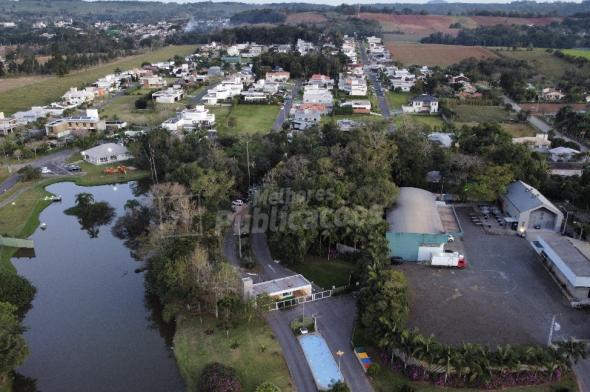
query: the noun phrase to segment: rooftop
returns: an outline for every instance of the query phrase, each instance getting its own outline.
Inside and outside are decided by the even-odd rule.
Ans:
[[[579,287],[590,287],[590,244],[585,242],[574,239],[552,232],[539,232],[538,237],[546,243],[555,253],[573,274],[573,276],[569,276],[566,272],[562,271],[574,286]],[[551,253],[544,249],[547,254]]]
[[[294,290],[300,289],[305,287],[311,285],[311,284],[306,278],[299,274],[295,275],[282,278],[266,281],[259,283],[253,285],[252,287],[254,296],[265,294],[271,294]]]
[[[542,206],[549,206],[556,210],[558,209],[544,196],[535,188],[521,181],[515,181],[508,186],[506,194],[504,196],[504,200],[512,205],[517,210],[520,212],[524,212]]]
[[[427,234],[444,234],[446,232],[437,207],[435,197],[432,193],[422,189],[410,187],[401,187],[395,208],[387,213],[387,219],[389,226],[389,231],[394,232],[416,233]]]

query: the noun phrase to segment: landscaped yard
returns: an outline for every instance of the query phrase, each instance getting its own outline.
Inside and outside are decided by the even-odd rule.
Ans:
[[[332,122],[336,122],[340,120],[346,120],[344,119],[352,120],[358,122],[362,122],[369,123],[373,122],[384,121],[383,117],[378,115],[358,114],[342,114],[338,115],[330,115],[322,116],[321,119],[320,124],[323,124]]]
[[[425,126],[429,127],[434,130],[442,128],[444,124],[443,120],[438,116],[407,114],[403,114],[394,117],[394,123],[397,127],[404,126]]]
[[[282,352],[278,342],[273,336],[270,329],[263,320],[253,319],[251,323],[243,322],[236,327],[229,330],[228,335],[224,329],[219,329],[217,320],[204,318],[202,323],[198,318],[190,318],[180,317],[177,323],[177,328],[174,340],[174,352],[181,374],[187,383],[187,391],[197,390],[198,378],[204,366],[212,362],[218,362],[235,368],[243,386],[243,390],[249,392],[254,391],[257,386],[266,381],[274,383],[284,392],[294,391],[287,366],[282,356]],[[231,347],[235,342],[239,346],[235,348]]]
[[[238,104],[230,106],[218,106],[209,108],[216,116],[216,123],[215,127],[221,135],[238,135],[243,134],[266,133],[270,131],[275,121],[280,110],[279,105],[259,104]]]
[[[327,258],[317,256],[307,255],[303,263],[294,264],[289,266],[294,271],[301,274],[308,279],[324,289],[329,289],[333,286],[339,287],[349,285],[350,275],[354,268],[354,264],[337,258],[328,260]]]
[[[105,119],[114,119],[123,120],[135,125],[158,126],[167,119],[175,116],[177,111],[185,107],[185,103],[180,102],[169,104],[156,103],[154,109],[145,109],[139,110],[135,108],[135,102],[138,98],[138,95],[124,95],[115,98],[108,104],[103,107],[100,111],[101,117]]]
[[[386,96],[388,100],[390,108],[395,109],[401,109],[401,105],[406,105],[409,101],[413,94],[408,92],[398,92],[388,91]]]
[[[33,106],[45,105],[60,98],[70,87],[79,87],[85,84],[93,82],[107,74],[111,73],[117,68],[124,70],[140,66],[142,62],[150,62],[166,60],[177,54],[183,56],[191,53],[196,47],[191,45],[169,46],[142,54],[123,58],[95,67],[90,68],[86,70],[73,72],[63,77],[53,77],[43,78],[33,82],[28,78],[25,85],[2,91],[0,95],[0,108],[8,115],[20,110],[25,110]],[[16,82],[12,81],[13,85],[18,86]]]

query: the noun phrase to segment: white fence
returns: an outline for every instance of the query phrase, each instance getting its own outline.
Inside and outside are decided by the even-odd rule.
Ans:
[[[304,296],[278,301],[270,305],[269,311],[285,309],[297,306],[297,305],[309,302],[311,302],[331,297],[334,291],[339,289],[332,289],[313,293],[308,296]]]

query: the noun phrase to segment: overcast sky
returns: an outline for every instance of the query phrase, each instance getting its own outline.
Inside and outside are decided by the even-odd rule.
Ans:
[[[338,5],[343,3],[350,4],[363,4],[386,3],[392,4],[399,3],[426,3],[428,0],[411,0],[399,1],[377,0],[294,0],[296,1],[290,0],[211,0],[215,2],[224,1],[235,1],[254,4],[283,3],[297,2],[302,3],[327,4],[332,5]],[[450,0],[449,3],[510,3],[512,0],[501,1],[503,0]],[[139,0],[142,1],[153,1],[172,2],[181,3],[198,2],[194,0]],[[550,0],[537,0],[537,2],[553,2]],[[581,0],[576,1],[568,1],[571,2],[581,2]]]

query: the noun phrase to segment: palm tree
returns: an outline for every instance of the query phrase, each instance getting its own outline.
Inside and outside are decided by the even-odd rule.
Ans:
[[[139,201],[135,199],[129,199],[131,200],[127,200],[124,206],[124,209],[127,210],[135,210],[135,209],[140,207],[141,205]]]
[[[82,207],[87,206],[93,203],[94,201],[93,195],[89,193],[84,192],[76,195],[75,202],[77,206]]]

